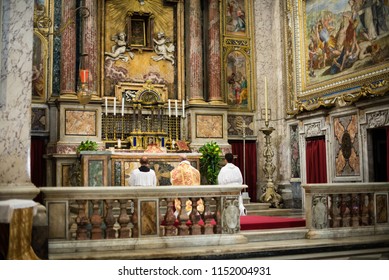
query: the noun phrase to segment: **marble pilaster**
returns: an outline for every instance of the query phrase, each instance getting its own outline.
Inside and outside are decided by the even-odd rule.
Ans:
[[[97,18],[97,4],[95,0],[86,0],[85,5],[89,10],[90,14],[89,17],[85,18],[83,25],[84,30],[83,43],[83,51],[87,55],[85,59],[85,68],[89,70],[89,74],[88,87],[90,91],[96,91],[97,87],[98,75],[98,53]]]
[[[61,47],[61,77],[60,86],[61,94],[67,94],[76,92],[76,44],[73,42],[76,42],[76,28],[75,24],[69,24],[62,34]],[[75,21],[75,15],[76,1],[74,0],[62,1],[62,24],[64,24],[71,20]]]
[[[189,65],[188,77],[189,81],[189,102],[192,103],[204,102],[203,89],[203,47],[201,21],[201,0],[193,0],[189,2],[189,26],[188,39]]]
[[[30,147],[31,143],[30,139],[31,119],[31,89],[33,40],[33,26],[32,21],[33,15],[34,3],[30,1],[11,0],[2,2],[2,42],[1,47],[0,113],[0,200],[5,199],[16,198],[33,199],[39,191],[31,182],[30,165]]]
[[[208,37],[209,41],[208,50],[208,57],[207,61],[208,65],[207,69],[209,101],[214,102],[222,102],[221,87],[221,63],[220,40],[220,19],[219,0],[210,0],[208,5],[209,17]]]

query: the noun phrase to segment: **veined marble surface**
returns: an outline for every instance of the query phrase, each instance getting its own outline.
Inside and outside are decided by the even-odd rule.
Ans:
[[[0,124],[0,186],[5,185],[25,185],[30,183],[30,140],[31,118],[31,89],[32,67],[33,37],[33,25],[32,21],[33,17],[34,2],[26,0],[10,0],[3,2],[1,63]]]

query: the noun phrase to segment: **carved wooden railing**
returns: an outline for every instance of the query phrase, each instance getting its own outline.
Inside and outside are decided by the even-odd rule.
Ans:
[[[139,240],[143,238],[162,239],[166,243],[166,237],[184,236],[188,237],[201,235],[202,239],[207,236],[230,236],[239,233],[240,229],[238,202],[238,196],[245,185],[238,186],[200,186],[190,187],[186,186],[136,187],[41,187],[47,211],[49,230],[49,254],[51,245],[61,243],[62,248],[68,250],[80,248],[82,241],[115,240]],[[174,240],[171,240],[170,246],[174,246]],[[99,251],[104,244],[99,243]],[[106,246],[112,248],[112,243]],[[235,240],[230,242],[243,242]]]
[[[335,184],[310,184],[302,185],[305,190],[305,203],[306,225],[309,230],[307,236],[309,238],[328,238],[345,236],[346,233],[349,236],[367,235],[382,234],[389,233],[389,216],[388,207],[389,183],[337,183]]]

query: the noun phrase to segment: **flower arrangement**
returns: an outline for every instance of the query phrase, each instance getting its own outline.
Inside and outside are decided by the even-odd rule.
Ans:
[[[77,148],[77,152],[78,154],[82,151],[97,151],[98,147],[97,143],[95,141],[87,140],[84,142],[83,140]]]
[[[220,171],[220,167],[221,155],[220,157],[221,150],[216,142],[211,141],[211,142],[205,144],[198,150],[202,155],[200,158],[200,169],[201,173],[205,178],[208,184],[212,185],[217,184],[217,177]]]

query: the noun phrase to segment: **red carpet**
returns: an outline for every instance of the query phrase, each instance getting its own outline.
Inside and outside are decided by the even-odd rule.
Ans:
[[[305,227],[305,219],[299,218],[288,218],[272,216],[241,216],[240,219],[241,230],[246,230],[269,229],[282,228],[297,227]]]

